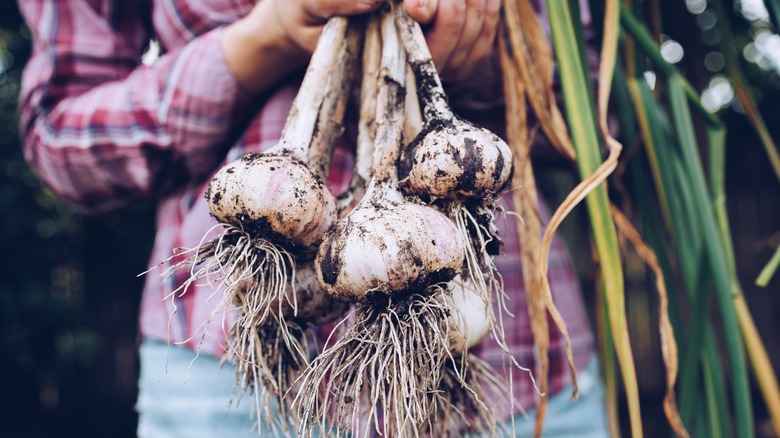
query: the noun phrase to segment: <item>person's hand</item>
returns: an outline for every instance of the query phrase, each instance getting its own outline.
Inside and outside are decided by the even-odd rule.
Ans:
[[[426,37],[433,60],[444,81],[457,81],[466,78],[478,64],[490,56],[494,49],[494,43],[499,21],[500,0],[404,0],[404,4],[411,17],[429,26],[425,31]]]
[[[467,72],[471,67],[491,54],[498,24],[501,0],[403,0],[404,5],[410,16],[423,24],[430,25],[426,32],[426,36],[434,61],[442,74],[457,73],[459,77],[465,68]],[[376,9],[389,0],[263,0],[275,5],[275,11],[290,40],[310,54],[314,49],[322,27],[329,17],[336,15],[346,16],[365,13]]]
[[[378,8],[389,0],[260,0],[249,14],[226,28],[222,40],[222,48],[228,65],[238,81],[247,91],[254,94],[264,91],[293,70],[306,63],[315,47],[323,26],[329,17],[337,15],[354,15],[366,13]],[[488,57],[493,49],[499,14],[500,0],[404,0],[404,6],[413,18],[428,26],[426,36],[434,62],[445,80],[457,81],[467,76],[478,63]]]
[[[273,12],[284,31],[288,41],[310,55],[314,50],[324,25],[330,17],[358,15],[370,12],[384,5],[389,0],[260,0],[251,14],[256,15],[265,13],[261,4],[265,2]]]
[[[221,43],[226,62],[239,84],[251,94],[257,94],[265,91],[293,71],[306,63],[315,47],[323,26],[329,17],[339,15],[353,15],[367,13],[381,6],[387,0],[259,0],[249,14],[228,26],[224,30]]]

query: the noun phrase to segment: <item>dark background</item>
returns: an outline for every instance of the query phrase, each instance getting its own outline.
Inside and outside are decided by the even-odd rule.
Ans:
[[[137,275],[145,270],[153,236],[153,205],[149,203],[99,217],[81,216],[42,186],[23,160],[18,132],[17,100],[21,72],[29,55],[31,40],[13,0],[0,0],[0,368],[0,436],[129,437],[135,435],[136,416],[133,409],[137,388],[136,328],[142,281]]]
[[[0,436],[135,436],[136,415],[133,408],[137,390],[136,323],[142,281],[136,275],[145,270],[153,232],[153,206],[152,202],[98,217],[81,216],[43,187],[22,159],[16,107],[21,72],[30,50],[30,39],[13,0],[0,0],[0,403]],[[719,113],[728,126],[728,199],[738,267],[748,302],[776,369],[780,364],[780,340],[776,318],[780,311],[780,279],[776,278],[765,290],[753,286],[754,279],[780,241],[780,188],[754,133],[737,106],[731,105]],[[657,301],[646,286],[646,272],[629,258],[627,271],[629,290],[627,301],[647,428],[654,431],[662,423],[663,372],[655,326]],[[669,35],[686,47],[685,56],[679,65],[699,90],[704,88],[714,73],[704,68],[704,56],[712,50],[682,2],[668,2],[681,10],[665,15],[665,29],[679,29],[680,33]],[[777,73],[746,63],[745,68],[774,139],[780,139],[780,88]],[[584,222],[580,211],[566,223],[566,236],[576,257],[588,301],[592,301],[593,280]],[[759,436],[773,436],[759,392],[754,392]],[[734,18],[739,44],[746,44],[751,25],[739,16]],[[555,171],[547,181],[573,178]]]

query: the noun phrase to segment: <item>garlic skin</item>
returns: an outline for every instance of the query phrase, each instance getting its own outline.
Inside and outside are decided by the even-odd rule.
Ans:
[[[410,144],[403,148],[398,166],[398,175],[401,187],[407,195],[417,196],[422,199],[439,198],[462,201],[466,198],[487,198],[491,201],[510,181],[513,170],[513,160],[510,148],[501,138],[487,130],[461,119],[452,111],[419,23],[411,18],[402,7],[394,11],[401,41],[405,49],[409,66],[414,73],[422,108],[423,130]]]
[[[406,95],[404,88],[406,67],[403,49],[399,43],[393,15],[389,12],[381,19],[382,46],[375,119],[376,127],[371,169],[371,178],[365,194],[354,210],[329,230],[317,254],[315,265],[318,279],[327,292],[338,299],[352,302],[359,301],[386,300],[387,296],[406,297],[413,293],[422,293],[430,284],[450,280],[462,268],[465,257],[465,240],[458,234],[456,225],[446,216],[433,208],[405,201],[398,187],[397,163],[401,145]]]
[[[349,306],[345,303],[333,299],[322,287],[318,282],[312,261],[296,265],[295,284],[294,294],[291,285],[286,288],[285,293],[286,297],[283,303],[284,315],[291,318],[310,321],[319,326],[333,321],[344,314]],[[298,309],[292,308],[294,303]]]
[[[469,349],[481,342],[493,328],[493,322],[491,315],[490,303],[479,295],[470,282],[465,282],[458,275],[450,284],[450,293],[443,294],[443,300],[452,310],[450,317],[450,348],[453,353],[466,354]]]
[[[513,160],[511,151],[506,143],[499,137],[488,130],[458,119],[450,123],[444,123],[425,130],[402,151],[398,167],[400,186],[406,194],[424,197],[454,199],[494,197],[503,190],[511,179],[513,168]]]
[[[319,181],[304,163],[291,156],[249,154],[224,166],[215,176],[210,184],[206,195],[212,215],[219,221],[243,229],[251,235],[285,243],[306,250],[314,249],[321,240],[324,233],[336,220],[337,211],[334,198],[323,183]]]
[[[369,299],[376,294],[397,295],[422,291],[430,284],[451,279],[461,269],[465,256],[465,246],[452,221],[441,213],[429,207],[407,202],[387,201],[391,198],[375,198],[368,192],[364,199],[346,219],[339,221],[320,246],[315,263],[317,278],[328,293],[339,299],[354,302]]]
[[[206,196],[213,216],[220,222],[241,229],[253,238],[266,239],[296,252],[309,252],[315,250],[324,233],[336,219],[335,200],[322,181],[326,179],[326,170],[318,158],[309,166],[309,150],[312,144],[316,145],[312,152],[316,155],[330,154],[329,143],[315,133],[320,109],[333,106],[325,98],[328,91],[329,78],[335,75],[343,75],[344,60],[342,54],[345,43],[348,21],[346,17],[332,17],[326,23],[311,58],[301,85],[289,112],[278,144],[262,154],[250,153],[220,169],[210,183]],[[322,171],[320,179],[315,171]]]

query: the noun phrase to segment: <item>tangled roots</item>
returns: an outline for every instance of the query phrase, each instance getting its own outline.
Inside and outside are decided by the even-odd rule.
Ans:
[[[221,314],[223,319],[231,318],[232,323],[226,333],[226,351],[237,366],[236,388],[251,389],[254,394],[257,413],[266,412],[266,418],[281,424],[278,418],[271,418],[270,400],[275,399],[284,413],[286,404],[283,399],[300,371],[306,368],[309,358],[309,342],[305,333],[306,327],[287,320],[284,309],[296,310],[296,303],[291,301],[285,289],[294,286],[295,261],[290,253],[268,241],[251,237],[240,228],[226,226],[223,234],[194,248],[178,252],[173,258],[187,257],[172,265],[164,274],[171,275],[180,269],[188,269],[190,276],[168,296],[173,306],[172,318],[176,312],[175,297],[184,295],[191,285],[210,284],[215,291],[208,301],[221,292],[218,304],[196,331],[202,332],[199,347],[208,334],[207,329],[212,319]]]
[[[449,347],[449,311],[435,294],[414,294],[396,302],[391,299],[381,305],[374,303],[363,305],[354,312],[355,320],[337,342],[322,353],[300,377],[300,387],[292,406],[300,416],[299,435],[311,433],[315,428],[324,429],[327,421],[335,425],[335,434],[342,435],[351,430],[356,437],[373,429],[385,436],[418,436],[433,407],[429,393],[438,387],[446,361],[451,358]],[[444,289],[439,286],[432,286],[440,291]]]
[[[505,303],[506,296],[502,279],[494,263],[492,256],[497,254],[502,244],[498,235],[498,231],[493,221],[495,206],[486,202],[481,202],[476,204],[467,205],[460,203],[454,203],[448,207],[449,216],[457,226],[459,236],[467,242],[466,256],[464,266],[464,277],[473,282],[479,295],[487,302],[492,302],[492,294],[495,293],[500,309],[508,313],[508,308]],[[491,308],[491,317],[495,319]]]
[[[489,436],[509,436],[506,424],[498,424],[495,407],[507,401],[508,393],[506,383],[489,364],[470,353],[452,360],[448,360],[442,374],[442,378],[437,391],[429,392],[429,402],[432,407],[432,412],[426,424],[425,432],[432,437],[452,437],[463,436],[466,431],[481,432]]]
[[[286,437],[292,435],[288,421],[294,421],[290,408],[291,401],[288,395],[300,373],[308,366],[308,358],[304,356],[310,345],[310,334],[305,327],[289,320],[284,326],[275,321],[269,320],[263,325],[245,329],[234,326],[231,330],[240,333],[231,333],[230,339],[234,340],[235,344],[229,346],[229,357],[236,361],[236,382],[233,394],[247,392],[252,393],[252,401],[257,416],[259,429],[279,433]]]

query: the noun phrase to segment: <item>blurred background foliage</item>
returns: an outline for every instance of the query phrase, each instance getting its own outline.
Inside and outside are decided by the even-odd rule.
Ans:
[[[21,73],[30,51],[31,40],[13,0],[1,0],[0,5],[0,212],[0,381],[3,436],[135,436],[137,316],[142,281],[136,275],[145,269],[153,232],[153,203],[148,203],[96,218],[79,214],[44,188],[23,160],[18,131],[17,100]],[[776,369],[780,368],[780,322],[780,278],[774,278],[765,289],[754,286],[755,279],[780,242],[780,187],[757,136],[744,115],[726,71],[726,59],[719,46],[723,37],[715,13],[706,0],[663,2],[661,50],[666,60],[675,64],[702,95],[702,104],[721,117],[728,129],[727,162],[727,199],[739,274],[747,300]],[[742,0],[727,10],[739,59],[765,121],[776,142],[780,137],[780,39],[761,0]],[[664,391],[664,377],[657,336],[657,299],[649,285],[647,272],[640,260],[628,259],[626,265],[628,319],[633,340],[646,429],[665,431],[661,402]],[[575,256],[589,303],[593,304],[593,272],[584,211],[576,211],[563,230]],[[571,173],[552,168],[549,173],[537,172],[554,204],[574,181]],[[757,436],[774,436],[760,395],[754,390]],[[651,86],[656,78],[645,75]]]
[[[30,52],[31,40],[13,0],[1,0],[0,5],[0,182],[0,340],[0,410],[3,424],[0,436],[134,436],[136,419],[133,408],[136,395],[137,366],[135,358],[137,314],[142,283],[137,274],[144,271],[153,235],[153,206],[141,205],[97,218],[80,215],[44,187],[24,162],[18,134],[17,100],[22,70]]]

